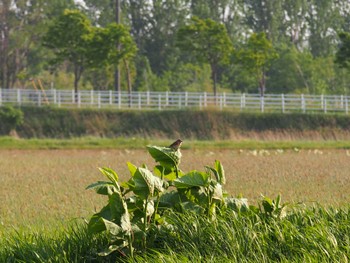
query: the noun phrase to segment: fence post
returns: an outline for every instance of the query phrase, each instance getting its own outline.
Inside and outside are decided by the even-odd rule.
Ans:
[[[121,91],[118,91],[118,109],[122,108],[121,107],[122,94]]]
[[[113,101],[112,94],[112,90],[109,90],[109,104],[112,105]]]
[[[223,96],[223,106],[226,107],[226,94],[224,91]]]
[[[2,88],[0,88],[0,107],[2,104]]]
[[[208,93],[204,92],[204,107],[207,107],[207,94]]]
[[[220,108],[220,110],[224,110],[223,109],[224,98],[222,94],[219,99],[220,99],[220,104],[219,102]]]
[[[188,104],[188,93],[186,90],[185,95],[185,105],[187,108]]]
[[[161,95],[159,92],[158,97],[158,110],[161,110]]]
[[[348,98],[346,95],[345,100],[345,113],[348,114]]]
[[[94,92],[93,88],[90,92],[90,105],[93,106],[94,100]]]
[[[324,110],[324,96],[322,93],[320,97],[321,103],[321,109]]]
[[[17,89],[17,104],[20,105],[21,105],[21,89]]]
[[[342,94],[340,97],[341,103],[340,101],[341,108],[344,108],[344,97]]]
[[[324,113],[327,113],[327,101],[328,100],[324,99]]]
[[[281,94],[281,101],[282,109],[282,113],[285,113],[285,101],[284,94]]]
[[[166,91],[165,98],[166,102],[165,105],[168,106],[169,102],[169,96],[168,91]]]
[[[138,108],[141,109],[141,94],[139,91],[138,96]]]
[[[202,109],[202,95],[200,95],[199,100],[199,107],[201,111]]]
[[[179,93],[179,97],[178,104],[179,109],[181,109],[182,105],[182,98],[181,93]]]
[[[147,91],[146,96],[147,105],[151,104],[150,103],[150,93],[151,92]]]
[[[61,107],[61,93],[59,90],[57,95],[58,97],[58,107]]]
[[[38,91],[37,94],[38,92],[38,106],[41,107],[41,92]]]
[[[263,114],[264,110],[264,96],[260,96],[260,105],[261,111]]]
[[[79,90],[77,96],[78,94],[78,108],[82,107],[81,106],[81,93]]]
[[[305,113],[306,108],[305,110],[306,107],[305,106],[305,101],[304,94],[301,94],[301,108],[303,113]]]
[[[99,91],[98,94],[98,107],[100,110],[101,106],[101,91]]]

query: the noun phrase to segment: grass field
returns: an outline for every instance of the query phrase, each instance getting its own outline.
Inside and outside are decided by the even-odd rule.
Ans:
[[[125,162],[130,161],[138,166],[145,163],[151,168],[155,164],[145,149],[101,150],[72,150],[0,150],[0,223],[3,228],[27,225],[41,227],[48,227],[76,219],[87,218],[104,203],[103,199],[92,191],[85,190],[86,186],[96,181],[105,179],[96,168],[104,166],[111,167],[117,171],[122,181],[130,176]],[[280,193],[284,201],[312,203],[317,202],[323,205],[332,205],[341,206],[350,203],[350,158],[348,150],[240,150],[220,150],[186,149],[182,151],[183,156],[180,168],[186,171],[194,169],[203,170],[205,165],[212,165],[216,159],[221,161],[226,172],[227,182],[225,188],[229,194],[235,196],[240,194],[248,199],[251,203],[255,204],[262,194],[273,198]]]

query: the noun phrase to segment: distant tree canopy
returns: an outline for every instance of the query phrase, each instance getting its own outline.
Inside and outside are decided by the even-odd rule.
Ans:
[[[217,92],[217,77],[219,66],[224,65],[229,63],[229,59],[233,50],[232,44],[226,30],[225,26],[210,19],[206,19],[202,20],[197,17],[193,17],[190,24],[179,29],[178,34],[178,46],[188,54],[192,54],[197,61],[203,63],[208,63],[211,68],[211,76],[213,83],[214,96]]]
[[[43,39],[44,45],[52,50],[54,54],[54,58],[49,63],[55,67],[61,64],[65,61],[69,61],[72,65],[74,69],[74,86],[76,93],[78,89],[78,84],[83,72],[87,68],[97,68],[103,66],[116,65],[122,60],[133,56],[136,51],[136,46],[127,30],[124,26],[111,23],[105,28],[93,27],[88,19],[84,14],[77,10],[65,10],[63,14],[53,21]],[[116,48],[119,44],[120,48]]]
[[[75,83],[73,88],[114,89],[114,68],[118,64],[120,68],[122,89],[126,89],[132,82],[134,90],[150,90],[236,92],[257,92],[257,85],[261,91],[285,93],[335,93],[350,94],[350,75],[347,70],[346,49],[346,34],[350,33],[350,6],[348,0],[273,0],[219,0],[215,1],[201,0],[121,0],[121,25],[115,25],[116,4],[114,0],[79,0],[2,0],[0,4],[0,88],[29,87],[32,78],[41,78],[44,87],[67,88]],[[261,61],[248,56],[248,44],[254,40],[250,38],[264,35],[265,43],[270,45],[269,49],[278,55],[263,59],[267,64],[257,66]],[[232,51],[240,53],[241,60],[232,60]],[[115,48],[120,45],[120,52]]]
[[[336,63],[340,65],[341,67],[345,68],[350,69],[350,33],[342,32],[343,33],[339,33],[340,42],[341,40],[340,46],[336,54]]]
[[[258,33],[260,34],[253,33],[249,38],[246,44],[244,44],[242,48],[235,53],[236,60],[244,66],[248,71],[252,73],[256,80],[257,80],[261,96],[264,96],[266,85],[266,73],[270,66],[272,61],[278,57],[277,53],[273,47],[272,43],[266,37],[265,33]]]

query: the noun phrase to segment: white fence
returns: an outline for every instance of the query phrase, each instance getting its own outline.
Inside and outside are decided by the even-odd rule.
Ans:
[[[76,94],[71,90],[57,90],[53,89],[42,91],[38,90],[20,89],[0,89],[0,106],[4,104],[23,105],[34,105],[38,106],[49,105],[54,105],[58,107],[84,107],[107,108],[130,109],[154,109],[158,110],[175,109],[203,109],[207,108],[228,109],[244,111],[279,112],[326,112],[340,112],[348,114],[349,110],[349,106],[350,96],[336,95],[318,95],[274,94],[266,94],[263,98],[258,94],[224,93],[220,93],[215,97],[212,93],[200,92],[133,92],[130,94],[126,92],[119,93],[112,91],[93,91],[81,90]]]

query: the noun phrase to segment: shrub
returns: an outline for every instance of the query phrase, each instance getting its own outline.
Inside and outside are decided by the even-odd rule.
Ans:
[[[3,106],[1,107],[0,108],[0,121],[1,125],[0,126],[0,130],[1,132],[6,134],[10,133],[10,131],[14,130],[20,125],[24,122],[23,112],[19,109],[15,108],[11,106]]]

